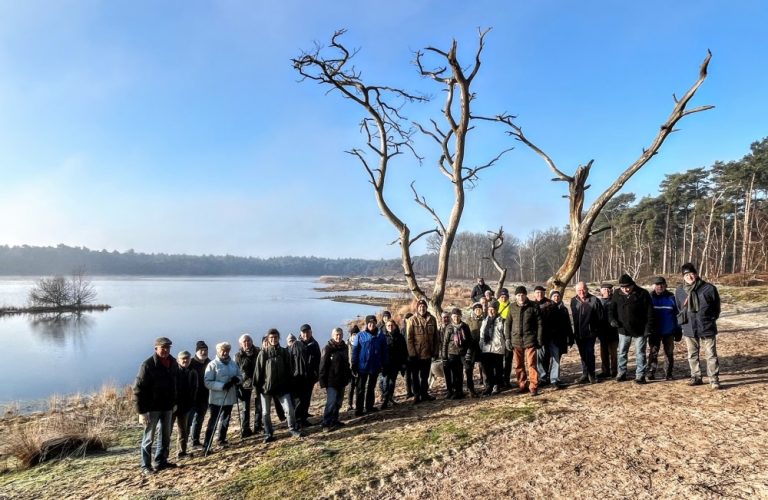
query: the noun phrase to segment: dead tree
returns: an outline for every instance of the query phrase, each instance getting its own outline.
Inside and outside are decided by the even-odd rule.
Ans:
[[[496,251],[502,247],[504,242],[504,236],[503,227],[500,227],[497,232],[489,231],[488,232],[490,236],[489,239],[491,243],[490,260],[499,273],[498,285],[495,294],[497,298],[500,294],[501,290],[504,286],[507,273],[507,268],[502,266],[496,256]]]
[[[443,123],[431,118],[429,126],[408,122],[401,110],[406,103],[426,102],[428,97],[389,86],[369,85],[363,81],[361,73],[350,62],[357,52],[350,50],[339,41],[345,30],[334,32],[328,47],[316,46],[313,51],[304,53],[291,61],[303,80],[313,81],[335,91],[362,108],[364,115],[361,121],[361,129],[366,140],[366,148],[347,151],[357,158],[365,170],[373,189],[375,198],[382,215],[397,229],[398,237],[393,243],[400,243],[402,265],[407,284],[414,297],[429,300],[432,311],[441,312],[447,278],[450,253],[464,209],[466,188],[477,182],[480,171],[492,167],[510,148],[502,151],[487,163],[469,167],[464,164],[467,137],[475,119],[490,119],[471,115],[471,104],[475,97],[471,90],[471,86],[481,66],[481,55],[488,30],[479,32],[479,41],[473,63],[466,67],[460,63],[457,56],[457,43],[454,39],[448,51],[430,47],[416,53],[415,62],[420,74],[440,84],[445,92],[446,98],[442,111]],[[387,173],[393,158],[404,153],[411,153],[419,163],[424,159],[414,149],[413,136],[418,131],[434,140],[440,151],[436,164],[437,168],[450,182],[453,193],[453,204],[447,219],[440,215],[417,190],[414,182],[410,185],[416,203],[422,207],[434,221],[435,226],[412,237],[409,225],[394,212],[387,201]],[[427,296],[414,273],[410,246],[429,233],[437,233],[440,237],[437,273],[431,297]],[[439,59],[442,64],[433,69],[427,69],[424,60],[426,54]]]
[[[562,291],[571,280],[580,266],[588,240],[591,236],[609,228],[604,227],[593,230],[593,226],[602,209],[611,198],[623,187],[625,183],[657,153],[668,136],[677,130],[675,126],[679,120],[688,115],[714,108],[711,104],[690,109],[686,107],[706,78],[708,65],[711,58],[711,51],[707,55],[700,67],[699,76],[697,80],[679,100],[673,93],[675,105],[671,113],[648,148],[644,148],[639,158],[629,165],[607,189],[599,195],[588,209],[583,211],[585,192],[590,186],[586,182],[594,160],[590,160],[587,164],[578,166],[573,176],[565,174],[545,152],[531,141],[523,132],[522,128],[514,123],[515,117],[507,114],[497,116],[491,119],[509,126],[508,134],[527,146],[543,159],[556,176],[551,180],[567,182],[569,190],[569,225],[570,235],[567,253],[562,265],[547,281],[548,288]]]

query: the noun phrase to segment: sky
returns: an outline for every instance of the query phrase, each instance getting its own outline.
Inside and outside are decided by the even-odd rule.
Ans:
[[[681,95],[694,83],[708,48],[713,52],[709,76],[690,105],[715,105],[715,109],[685,117],[657,155],[621,191],[654,196],[664,175],[744,157],[751,143],[768,135],[768,65],[767,2],[698,0],[625,2],[619,1],[339,1],[74,1],[0,0],[0,245],[66,245],[124,251],[257,256],[296,255],[330,257],[390,258],[399,256],[395,230],[379,212],[364,170],[346,150],[365,145],[359,132],[360,108],[312,82],[301,82],[289,59],[328,41],[335,29],[347,28],[344,43],[359,50],[355,63],[366,81],[431,94],[433,101],[403,109],[412,120],[439,119],[445,93],[436,83],[420,77],[412,62],[414,52],[430,45],[447,50],[457,40],[460,60],[469,65],[477,48],[478,28],[490,28],[474,88],[476,112],[489,115],[507,112],[517,116],[516,124],[568,174],[593,158],[588,204],[640,155],[673,108],[672,94]],[[523,240],[532,230],[564,226],[568,220],[565,184],[550,181],[552,174],[540,158],[490,124],[481,124],[469,134],[467,164],[483,164],[507,147],[516,147],[495,166],[482,172],[478,185],[469,192],[460,230],[482,232],[500,227]],[[403,155],[392,166],[385,193],[395,212],[417,233],[435,226],[429,215],[412,201],[410,181],[445,218],[452,202],[452,188],[436,168],[437,150],[429,141],[417,139],[424,163]]]

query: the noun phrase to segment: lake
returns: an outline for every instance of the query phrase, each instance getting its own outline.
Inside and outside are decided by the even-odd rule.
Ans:
[[[290,332],[296,334],[302,324],[309,323],[321,347],[328,341],[332,328],[343,327],[347,339],[346,321],[378,311],[378,307],[321,300],[327,294],[312,289],[322,285],[313,277],[157,277],[137,278],[93,277],[92,282],[98,295],[96,302],[110,304],[111,310],[84,314],[79,318],[66,321],[47,321],[32,315],[0,316],[0,342],[5,350],[3,382],[0,386],[0,406],[13,401],[31,402],[56,394],[88,393],[98,389],[107,381],[121,385],[132,383],[141,363],[153,353],[153,342],[156,337],[165,336],[173,340],[172,353],[175,357],[180,350],[194,352],[196,340],[206,340],[213,358],[216,342],[229,341],[236,352],[239,335],[248,332],[258,343],[268,329],[274,327],[281,331],[281,345]],[[34,280],[26,277],[0,279],[0,305],[23,305]],[[374,292],[360,292],[370,295],[387,295]]]

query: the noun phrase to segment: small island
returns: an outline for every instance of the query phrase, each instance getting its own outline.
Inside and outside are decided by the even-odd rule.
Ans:
[[[58,276],[40,278],[31,289],[28,296],[28,305],[23,307],[7,306],[0,308],[0,316],[23,314],[73,314],[78,315],[84,312],[109,310],[112,306],[105,304],[94,304],[97,294],[95,289],[83,270],[75,270],[70,277]]]

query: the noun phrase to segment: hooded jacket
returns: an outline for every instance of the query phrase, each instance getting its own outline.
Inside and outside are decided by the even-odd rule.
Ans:
[[[680,311],[687,311],[687,322],[682,324],[683,334],[687,337],[707,337],[717,335],[717,329],[716,320],[719,318],[721,310],[721,302],[717,288],[713,285],[704,281],[699,278],[700,282],[695,291],[698,297],[699,307],[698,312],[692,312],[688,311],[687,296],[683,285],[678,286],[675,292],[675,297]]]
[[[371,332],[364,330],[357,335],[353,341],[352,356],[352,367],[357,369],[359,373],[368,374],[373,374],[380,373],[382,369],[386,364],[388,360],[387,340],[385,335],[378,334],[378,330]]]
[[[293,371],[291,356],[286,347],[278,346],[270,346],[261,350],[256,360],[256,366],[254,372],[254,386],[259,393],[274,396],[281,396],[290,392],[292,383]]]
[[[236,361],[230,357],[227,361],[223,360],[217,356],[207,365],[204,377],[204,382],[209,391],[209,404],[220,406],[227,406],[234,405],[237,400],[237,391],[233,386],[226,390],[223,386],[233,378],[231,377],[237,377],[242,382],[243,376]]]

